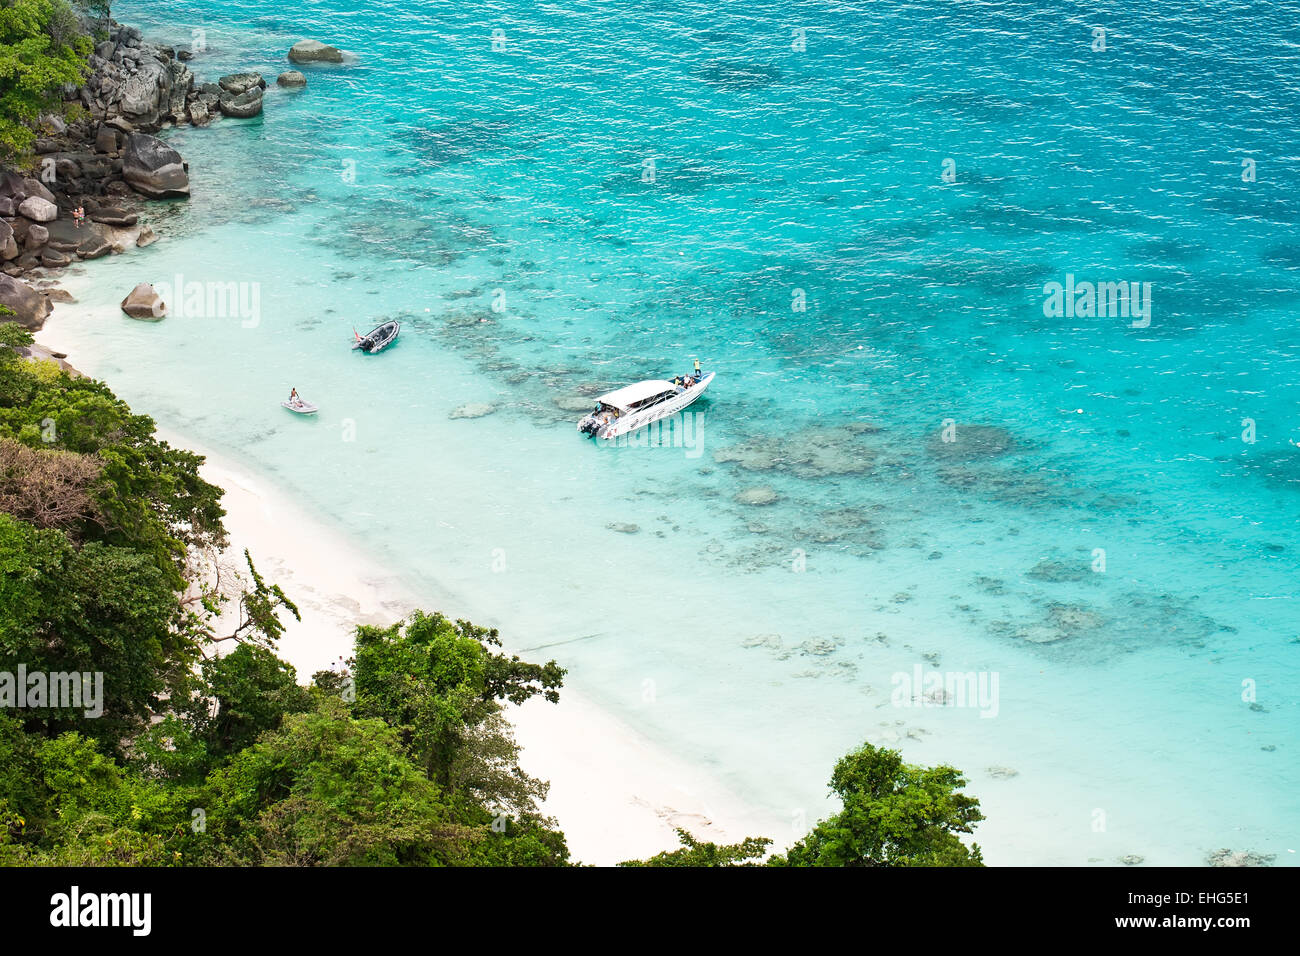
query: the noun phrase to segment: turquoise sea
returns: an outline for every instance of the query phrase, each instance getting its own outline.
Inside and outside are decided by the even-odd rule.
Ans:
[[[835,758],[865,740],[901,748],[909,761],[961,767],[989,818],[976,833],[990,864],[1201,864],[1219,848],[1300,861],[1300,541],[1300,197],[1300,3],[611,2],[400,4],[385,0],[309,1],[279,15],[247,0],[128,0],[113,13],[159,42],[204,45],[190,65],[203,77],[260,68],[271,83],[263,117],[165,134],[190,162],[194,197],[148,211],[162,243],[84,267],[83,305],[109,307],[137,282],[243,284],[246,309],[191,310],[151,325],[103,308],[76,329],[52,320],[74,361],[171,429],[247,463],[465,616],[499,625],[510,647],[569,667],[569,684],[725,782],[795,834],[829,809],[825,785]],[[695,358],[719,375],[690,420],[689,443],[600,448],[575,433],[581,407],[607,387],[687,371]],[[1045,314],[1045,283],[1150,282],[1150,318]],[[998,694],[978,707],[901,699],[895,674],[980,675]],[[348,66],[311,68],[302,93],[274,87],[289,45],[310,36],[356,54]],[[405,321],[399,345],[373,359],[349,351],[351,335],[391,316]],[[292,385],[323,408],[317,421],[295,419],[278,407]],[[464,404],[493,405],[487,417],[451,417]]]

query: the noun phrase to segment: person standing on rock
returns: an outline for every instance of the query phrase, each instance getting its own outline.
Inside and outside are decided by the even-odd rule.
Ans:
[[[74,226],[79,229],[82,225],[85,217],[84,209],[82,206],[78,206],[73,212]]]

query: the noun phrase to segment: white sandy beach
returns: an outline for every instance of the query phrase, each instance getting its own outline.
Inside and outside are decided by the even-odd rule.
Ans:
[[[710,778],[566,687],[557,706],[538,699],[508,712],[523,750],[523,769],[552,783],[545,811],[556,818],[566,835],[574,861],[607,866],[677,847],[676,827],[713,842],[735,842],[752,835],[780,836],[778,821],[763,820]],[[278,651],[297,669],[300,682],[351,655],[353,629],[358,623],[391,624],[418,606],[456,616],[457,609],[431,597],[418,595],[373,559],[257,477],[162,428],[158,434],[172,444],[205,454],[204,478],[225,489],[226,522],[231,541],[229,557],[242,565],[242,549],[247,548],[264,577],[281,585],[300,610],[302,621],[290,619]],[[74,309],[62,305],[58,319],[68,322]],[[44,344],[56,347],[55,336],[41,335]]]

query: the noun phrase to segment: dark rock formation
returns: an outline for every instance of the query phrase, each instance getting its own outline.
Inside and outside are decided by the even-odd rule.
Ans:
[[[136,190],[152,198],[189,196],[188,174],[180,154],[157,138],[143,133],[135,133],[128,137],[122,157],[124,179]]]
[[[26,283],[4,274],[0,279],[0,303],[15,314],[5,316],[6,320],[15,321],[32,331],[40,330],[52,307],[43,295]]]

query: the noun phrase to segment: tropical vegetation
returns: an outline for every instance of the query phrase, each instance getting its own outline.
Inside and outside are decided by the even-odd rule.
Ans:
[[[388,627],[358,626],[352,656],[340,669],[316,672],[306,684],[276,652],[286,621],[299,615],[291,596],[263,577],[246,551],[238,564],[230,560],[220,490],[200,476],[201,457],[157,439],[151,419],[135,413],[103,384],[21,356],[32,335],[0,319],[0,672],[102,673],[102,713],[95,717],[78,708],[0,708],[0,863],[12,865],[213,865],[558,866],[570,863],[565,836],[542,811],[548,785],[522,771],[507,709],[536,697],[556,703],[566,673],[555,661],[535,664],[503,652],[498,631],[419,610]],[[979,866],[980,850],[960,841],[982,817],[958,770],[906,765],[897,752],[867,745],[838,762],[830,783],[843,807],[783,853],[767,858],[771,842],[761,837],[721,846],[680,831],[681,847],[628,866]]]

